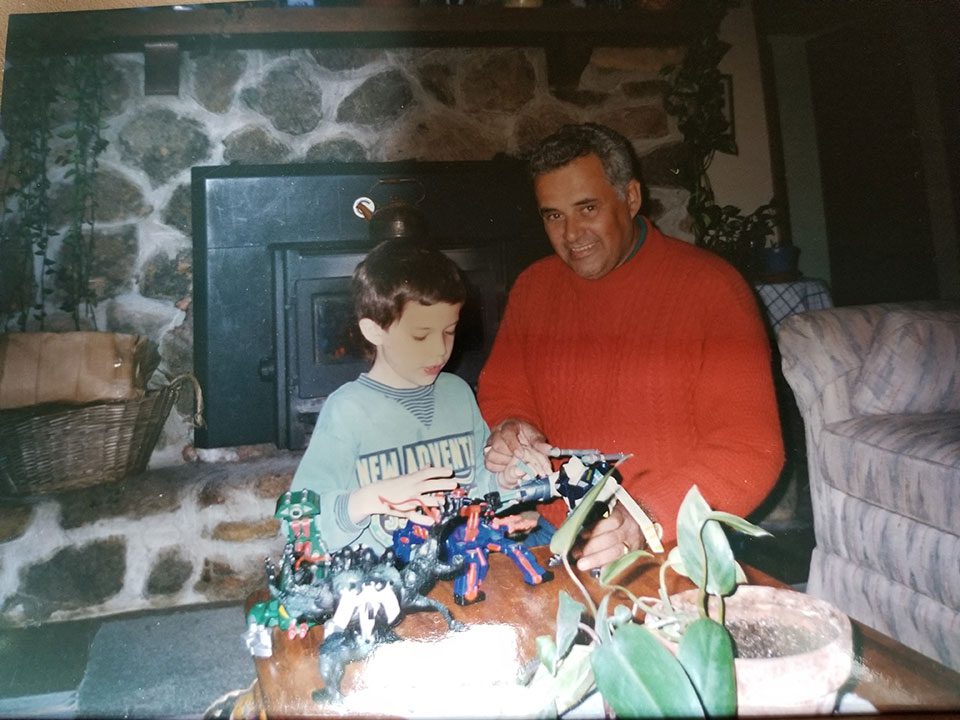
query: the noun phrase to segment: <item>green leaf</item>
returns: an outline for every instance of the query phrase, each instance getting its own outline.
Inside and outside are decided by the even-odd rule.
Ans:
[[[670,551],[665,562],[676,573],[684,577],[690,577],[684,566],[679,547],[674,546]]]
[[[538,667],[528,687],[553,699],[555,706],[555,717],[577,706],[595,685],[590,660],[591,651],[587,645],[573,645],[569,654],[559,665],[556,676],[550,675],[543,666]]]
[[[653,558],[652,554],[642,550],[634,550],[603,566],[599,576],[599,581],[601,585],[610,586],[616,578],[633,565],[635,561],[641,558]]]
[[[536,638],[536,649],[538,659],[551,675],[556,675],[558,659],[557,647],[552,637],[548,635],[541,635]]]
[[[730,513],[719,511],[711,511],[708,515],[708,519],[719,521],[737,531],[748,535],[752,537],[772,537],[771,533],[761,527]]]
[[[574,544],[598,496],[601,492],[613,470],[611,467],[584,496],[578,503],[572,512],[552,536],[549,548],[554,554],[567,555]]]
[[[598,605],[594,628],[600,644],[604,644],[610,640],[612,629],[609,622],[607,610],[612,593],[607,593],[601,600],[600,604]]]
[[[688,576],[697,586],[714,595],[729,595],[736,587],[735,559],[728,540],[718,521],[709,519],[711,509],[694,484],[685,497],[678,512],[677,527],[677,547]]]
[[[565,590],[560,590],[556,624],[556,643],[557,653],[560,658],[566,656],[579,631],[578,625],[583,614],[586,610],[585,606],[572,598]]]
[[[613,610],[613,615],[610,625],[615,628],[623,626],[634,619],[633,613],[629,607],[624,605],[617,605]]]
[[[592,654],[592,665],[597,689],[619,718],[654,717],[703,717],[703,710],[694,686],[678,660],[644,627],[631,623],[619,629],[609,642],[597,647]]]
[[[737,701],[733,646],[729,632],[720,624],[710,619],[699,619],[688,626],[679,644],[678,659],[683,666],[692,682],[708,716],[731,716],[736,713]]]

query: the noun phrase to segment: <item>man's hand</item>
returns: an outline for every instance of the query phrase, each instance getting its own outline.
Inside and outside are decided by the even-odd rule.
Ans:
[[[348,503],[348,510],[352,521],[357,524],[369,515],[384,514],[410,519],[419,524],[432,525],[433,519],[423,512],[425,508],[438,507],[442,501],[442,493],[454,489],[458,483],[454,477],[452,467],[426,467],[415,472],[363,486],[352,493]]]
[[[580,556],[576,564],[581,571],[587,571],[604,566],[633,550],[642,548],[644,544],[642,533],[637,523],[618,502],[607,517],[601,518],[586,536],[587,539],[580,552]]]
[[[521,420],[509,419],[502,422],[492,431],[485,448],[485,467],[498,475],[498,481],[502,488],[514,488],[526,473],[525,469],[518,463],[519,460],[537,475],[548,475],[552,468],[547,454],[551,448],[542,431],[531,424]]]

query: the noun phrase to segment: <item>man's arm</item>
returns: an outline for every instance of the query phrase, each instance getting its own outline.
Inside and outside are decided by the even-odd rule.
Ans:
[[[741,516],[749,515],[767,496],[775,484],[783,465],[784,451],[770,362],[770,345],[752,293],[742,280],[715,289],[717,317],[704,319],[703,360],[694,391],[693,421],[700,437],[694,450],[676,467],[650,470],[644,458],[634,457],[619,465],[624,487],[663,528],[665,541],[676,538],[676,513],[688,489],[696,483],[712,507]],[[583,569],[600,566],[641,545],[641,534],[632,519],[618,507],[591,530],[578,564]]]
[[[526,474],[541,475],[548,475],[552,470],[548,455],[550,446],[542,432],[538,428],[523,420],[508,418],[502,422],[491,432],[485,447],[485,465],[490,471],[498,474],[498,481],[501,487],[508,488],[515,487]]]
[[[694,392],[693,419],[698,435],[697,445],[683,463],[658,475],[656,484],[649,483],[635,473],[628,475],[627,488],[664,525],[665,537],[675,538],[676,511],[690,486],[696,484],[712,507],[745,517],[760,504],[774,487],[784,463],[784,448],[772,376],[770,343],[753,294],[745,282],[738,277],[718,285],[712,294],[717,300],[705,312],[702,364]]]
[[[491,427],[491,434],[487,444],[485,464],[492,472],[503,472],[519,458],[529,465],[534,472],[546,474],[551,470],[544,450],[546,439],[541,429],[541,422],[528,374],[525,354],[531,332],[524,320],[535,319],[538,314],[526,300],[524,276],[520,276],[512,290],[489,357],[479,377],[478,402],[484,417]],[[505,477],[507,484],[514,485],[517,478]]]
[[[478,384],[478,402],[484,418],[491,428],[496,429],[501,422],[509,418],[523,420],[536,428],[541,424],[528,374],[525,352],[530,338],[528,324],[535,319],[537,311],[528,304],[524,275],[520,275],[512,289],[489,356],[480,374]]]

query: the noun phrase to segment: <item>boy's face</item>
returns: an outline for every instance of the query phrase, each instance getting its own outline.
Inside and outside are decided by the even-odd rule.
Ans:
[[[367,318],[360,320],[362,333],[376,348],[376,358],[369,374],[372,379],[394,388],[413,388],[432,384],[448,360],[452,351],[455,331],[462,305],[440,302],[429,306],[410,300],[405,306],[400,318],[388,328],[382,328]]]

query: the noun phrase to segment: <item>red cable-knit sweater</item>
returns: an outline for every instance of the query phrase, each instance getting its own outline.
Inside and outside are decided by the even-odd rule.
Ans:
[[[773,488],[783,463],[784,453],[770,364],[770,346],[752,290],[735,270],[713,254],[662,234],[647,221],[646,239],[634,257],[599,280],[582,280],[555,255],[538,261],[522,273],[514,285],[492,351],[479,379],[479,405],[490,426],[510,417],[524,419],[541,428],[552,445],[633,454],[620,468],[626,488],[664,528],[665,540],[674,539],[678,506],[691,485],[697,484],[710,506],[743,516],[754,510]],[[566,507],[558,499],[540,510],[556,526],[564,519]]]

